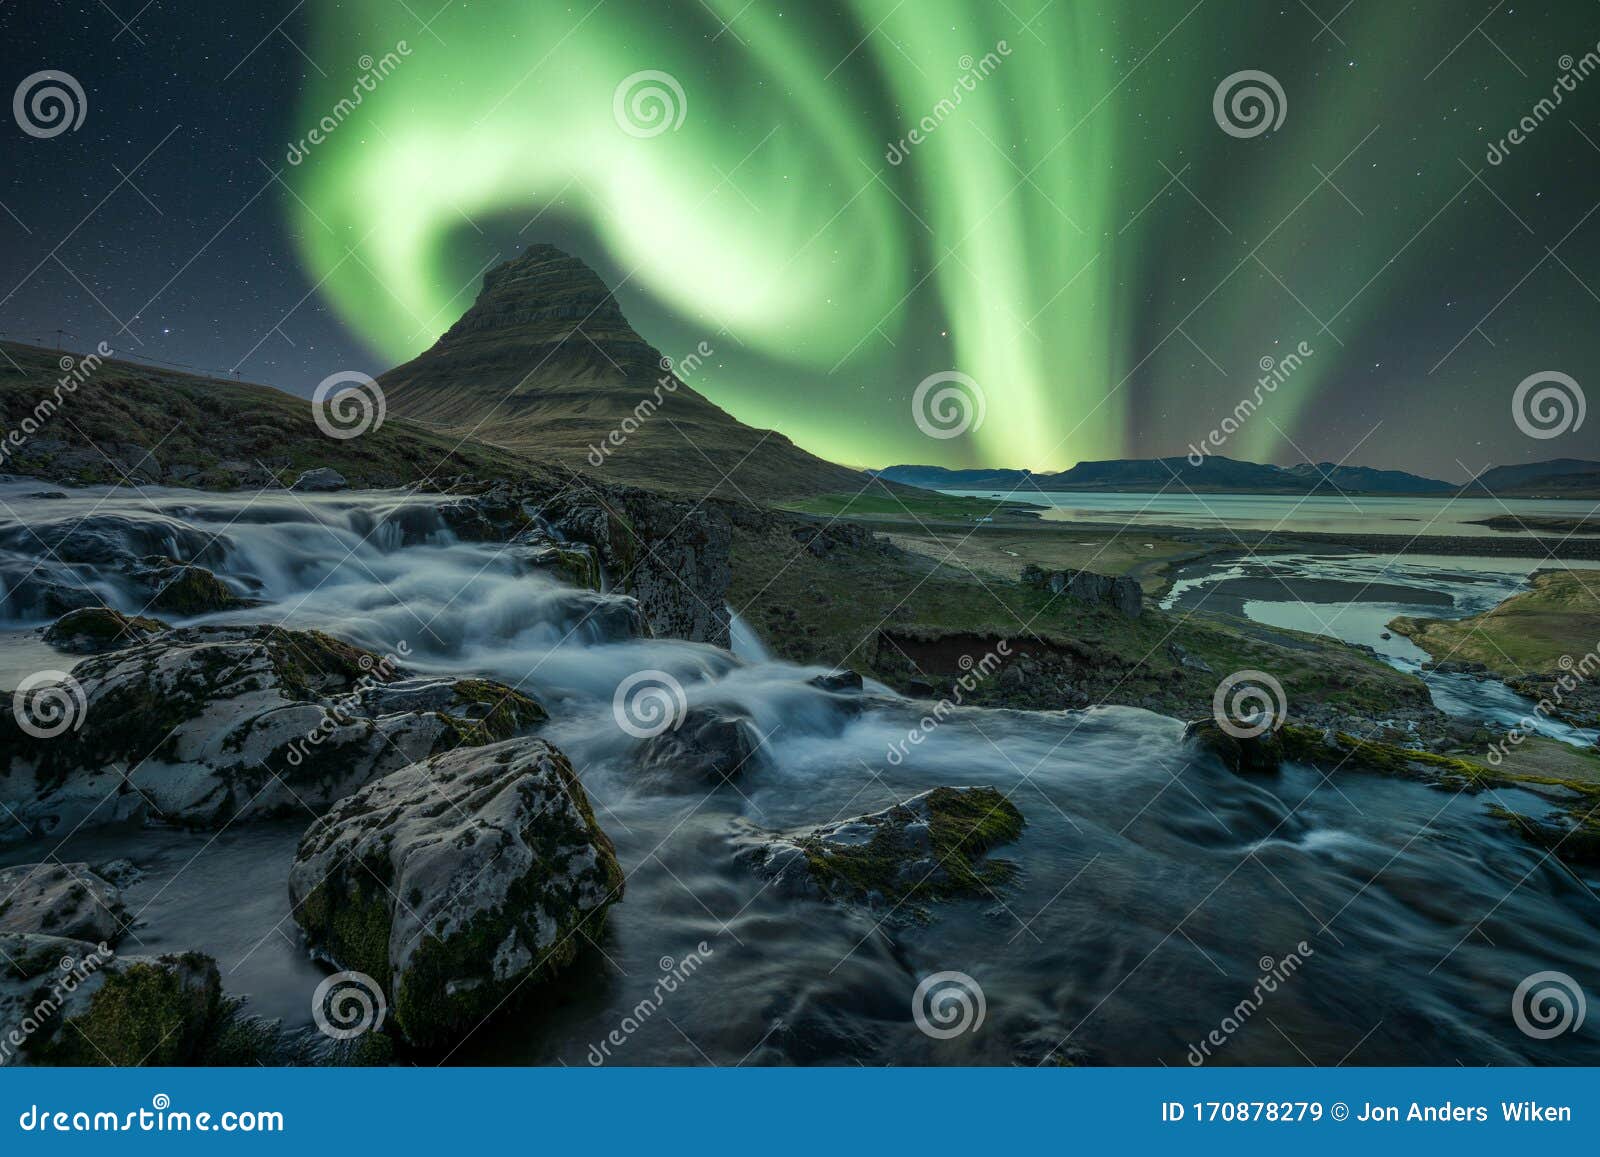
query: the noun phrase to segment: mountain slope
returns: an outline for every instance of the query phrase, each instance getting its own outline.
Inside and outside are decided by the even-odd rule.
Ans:
[[[380,377],[391,411],[451,434],[467,435],[529,455],[620,480],[668,490],[769,499],[862,489],[868,476],[810,455],[780,434],[746,427],[664,368],[663,356],[632,329],[605,283],[581,261],[549,245],[533,245],[521,256],[488,271],[476,302],[428,351]]]

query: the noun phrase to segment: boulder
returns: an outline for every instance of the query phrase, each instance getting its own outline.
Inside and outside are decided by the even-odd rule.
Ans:
[[[816,676],[807,681],[810,685],[826,691],[835,692],[860,691],[863,687],[862,675],[852,670],[843,669]]]
[[[233,1007],[223,996],[216,962],[200,953],[119,957],[109,947],[62,937],[0,932],[0,1064],[28,1063],[79,1066],[198,1065],[209,1062],[230,1020]]]
[[[755,757],[759,747],[759,736],[751,719],[742,713],[716,707],[698,707],[688,710],[678,726],[646,740],[640,758],[642,766],[647,769],[726,780],[735,776]]]
[[[146,642],[167,628],[166,624],[154,619],[140,616],[128,616],[110,607],[98,606],[68,612],[44,631],[44,641],[68,653],[92,654]]]
[[[241,598],[210,571],[200,566],[183,564],[171,564],[157,567],[140,576],[153,585],[155,592],[148,605],[153,609],[185,617],[256,605],[255,601]]]
[[[0,828],[0,840],[153,817],[190,826],[213,827],[237,820],[322,811],[366,782],[442,750],[503,738],[545,717],[535,702],[499,684],[477,679],[423,680],[386,687],[384,681],[405,674],[377,656],[318,632],[244,626],[177,628],[144,643],[83,660],[67,684],[31,690],[19,712],[0,712],[0,801],[17,821]],[[56,721],[58,733],[22,725],[33,718]],[[63,708],[69,724],[47,713],[50,706]]]
[[[43,863],[0,869],[0,933],[37,933],[87,941],[116,943],[124,930],[124,912],[118,888],[96,874],[87,864]]]
[[[585,943],[600,938],[606,909],[621,896],[623,876],[610,841],[597,824],[583,789],[565,756],[543,740],[523,739],[436,756],[372,782],[310,828],[300,844],[289,880],[293,910],[313,951],[342,969],[364,972],[384,990],[395,1028],[415,1045],[436,1046],[458,1038],[531,985],[549,981],[573,965]]]
[[[1018,838],[1026,821],[1016,807],[994,787],[938,787],[881,811],[790,834],[767,833],[739,838],[740,856],[770,878],[781,893],[894,906],[907,902],[944,900],[967,895],[985,895],[1014,878],[1015,865],[984,856],[990,848]]]
[[[292,491],[319,493],[342,491],[348,487],[348,483],[342,474],[332,468],[325,467],[304,471],[288,487]]]
[[[1216,754],[1228,768],[1236,772],[1265,773],[1276,772],[1287,755],[1279,729],[1271,728],[1259,735],[1239,737],[1224,729],[1215,718],[1210,716],[1186,724],[1183,741]]]

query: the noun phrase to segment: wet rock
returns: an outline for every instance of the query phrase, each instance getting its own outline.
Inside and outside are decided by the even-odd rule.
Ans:
[[[1018,838],[1025,822],[1019,810],[993,787],[945,787],[930,790],[885,810],[791,834],[764,833],[739,839],[740,856],[772,880],[781,893],[894,906],[906,901],[937,901],[969,895],[986,895],[1015,877],[1014,864],[985,857],[989,848]]]
[[[49,935],[0,933],[0,1045],[0,1062],[80,1066],[162,1066],[212,1063],[236,1007],[224,998],[215,960],[198,952],[158,956],[117,956],[108,946]]]
[[[194,565],[174,564],[156,568],[142,576],[156,588],[149,605],[151,609],[186,617],[255,605],[254,601],[238,596],[208,569]]]
[[[1226,730],[1212,716],[1187,723],[1184,733],[1185,742],[1216,754],[1228,768],[1236,772],[1250,772],[1261,773],[1277,771],[1286,755],[1279,730],[1273,727],[1256,736],[1237,736]]]
[[[116,942],[124,931],[124,913],[118,889],[83,863],[47,863],[16,866],[0,871],[0,933],[36,933],[97,942]]]
[[[347,488],[349,483],[339,471],[326,467],[304,471],[291,483],[289,490],[313,493],[338,492]]]
[[[386,701],[382,681],[405,675],[380,658],[321,633],[265,627],[196,627],[168,631],[149,642],[86,659],[75,668],[69,685],[36,689],[24,700],[24,712],[0,712],[0,802],[13,812],[0,840],[142,819],[146,815],[185,825],[202,826],[324,809],[373,778],[445,749],[490,741],[540,721],[544,712],[533,701],[489,680],[451,679],[396,689]],[[51,705],[66,709],[68,722],[59,733],[39,735],[23,727],[23,719],[60,720],[45,713]]]
[[[436,756],[372,782],[307,830],[289,876],[293,909],[313,950],[342,968],[363,971],[384,988],[396,1027],[413,1044],[441,1046],[473,1028],[512,997],[571,968],[585,944],[600,937],[607,908],[621,896],[623,877],[610,842],[596,822],[585,794],[565,756],[542,740],[524,739]]]
[[[740,773],[756,758],[761,741],[752,720],[744,714],[722,708],[698,707],[688,711],[679,726],[646,740],[640,759],[645,769],[669,771],[676,775],[693,775],[725,781]]]
[[[863,687],[863,681],[860,674],[852,670],[837,670],[811,678],[808,683],[823,690],[833,692],[860,691]]]
[[[146,642],[167,628],[166,624],[151,618],[140,616],[127,616],[112,608],[99,606],[68,612],[44,631],[43,640],[58,648],[71,653],[92,654]]]

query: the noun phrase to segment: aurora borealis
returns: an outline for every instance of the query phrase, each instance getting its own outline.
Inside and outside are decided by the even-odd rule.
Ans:
[[[470,304],[483,269],[540,240],[574,251],[606,277],[635,327],[666,354],[713,347],[695,387],[751,425],[775,427],[809,449],[852,465],[904,461],[1062,469],[1084,458],[1176,454],[1214,428],[1280,356],[1306,342],[1315,352],[1219,453],[1276,462],[1345,457],[1454,477],[1487,461],[1588,451],[1584,432],[1531,448],[1508,420],[1512,389],[1535,371],[1584,375],[1600,350],[1592,318],[1600,296],[1600,80],[1586,79],[1498,165],[1484,157],[1600,38],[1600,9],[1576,0],[1528,9],[1427,0],[1405,3],[1010,0],[857,0],[789,6],[770,0],[482,0],[436,4],[312,2],[272,22],[192,16],[182,32],[209,45],[146,117],[195,159],[151,178],[206,204],[188,231],[153,255],[133,253],[176,221],[121,196],[111,205],[133,221],[97,242],[138,286],[118,296],[87,277],[120,319],[138,309],[176,313],[182,339],[138,330],[151,348],[305,392],[333,369],[381,370],[424,349]],[[986,399],[984,423],[954,439],[927,438],[910,412],[917,384],[944,372],[976,380]],[[1249,70],[1273,76],[1286,94],[1278,127],[1257,135],[1226,133],[1212,113],[1222,79]],[[92,110],[83,139],[117,115],[91,60],[39,51],[86,81]],[[629,131],[618,116],[653,112],[643,75],[665,77],[671,124]],[[73,322],[103,326],[106,313],[46,260]],[[61,168],[36,149],[38,203],[19,215],[47,214]],[[161,138],[114,143],[121,173]],[[241,300],[268,300],[234,333]],[[47,257],[50,229],[18,270]],[[199,317],[180,314],[175,298],[189,291]],[[1419,420],[1448,437],[1417,439]]]

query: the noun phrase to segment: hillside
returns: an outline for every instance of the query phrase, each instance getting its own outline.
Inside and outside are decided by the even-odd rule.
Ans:
[[[36,409],[53,402],[63,374],[59,351],[0,342],[0,432],[13,437],[0,445],[0,473],[28,474],[62,483],[96,484],[129,481],[225,489],[263,485],[276,478],[286,484],[304,470],[327,466],[338,470],[352,485],[380,487],[446,482],[457,474],[510,477],[537,474],[537,467],[505,450],[448,437],[391,414],[377,429],[349,439],[330,438],[316,426],[310,401],[267,386],[198,376],[119,360],[105,360],[73,389],[64,391],[53,414]]]
[[[428,351],[380,377],[392,411],[452,434],[466,434],[517,451],[618,480],[659,489],[765,500],[863,488],[868,476],[810,455],[779,433],[748,428],[686,384],[695,367],[680,365],[681,377],[664,367],[663,355],[632,329],[605,283],[582,262],[549,245],[533,245],[519,257],[488,272],[476,302]]]

